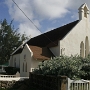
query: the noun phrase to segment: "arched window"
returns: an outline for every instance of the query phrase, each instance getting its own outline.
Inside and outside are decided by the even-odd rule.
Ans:
[[[26,61],[25,71],[27,72],[27,63]]]
[[[84,17],[88,18],[87,17],[87,7],[85,5],[84,10]]]
[[[26,53],[24,56],[24,60],[26,60]]]
[[[24,71],[24,62],[23,64],[23,73]]]
[[[86,36],[85,41],[85,57],[87,57],[89,53],[89,43],[88,36]]]
[[[65,48],[62,48],[61,51],[61,55],[65,55]]]
[[[83,40],[80,45],[80,56],[83,57],[84,57],[84,45]]]

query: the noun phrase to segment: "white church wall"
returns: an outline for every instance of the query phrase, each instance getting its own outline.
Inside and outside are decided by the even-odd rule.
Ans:
[[[62,48],[66,49],[64,50],[65,54],[66,55],[71,56],[72,55],[76,55],[76,54],[80,55],[80,44],[83,40],[84,46],[84,51],[85,49],[85,39],[87,35],[89,40],[90,40],[90,25],[89,27],[90,24],[87,19],[88,18],[84,18],[84,19],[79,21],[79,23],[67,34],[68,35],[64,37],[66,38],[63,38],[60,42],[60,50]],[[85,57],[85,52],[84,55]],[[90,46],[90,43],[89,44]]]
[[[29,77],[29,73],[31,69],[31,61],[33,53],[32,52],[27,44],[26,43],[25,47],[24,47],[22,52],[20,56],[20,76],[23,77]]]
[[[21,68],[20,67],[20,54],[15,54],[17,55],[13,55],[13,67]]]
[[[20,54],[16,54],[11,56],[10,55],[9,66],[20,68]]]
[[[60,41],[59,41],[57,46],[49,48],[54,55],[56,56],[60,56]]]
[[[82,5],[81,6],[79,9],[79,20],[80,20],[78,24],[66,35],[64,39],[63,39],[59,42],[58,46],[50,48],[50,49],[53,53],[55,56],[66,55],[71,56],[72,55],[76,55],[76,54],[80,55],[80,43],[82,42],[84,45],[84,50],[82,47],[83,50],[81,51],[85,51],[85,39],[87,35],[89,37],[87,37],[90,41],[90,34],[89,36],[90,32],[90,28],[89,15],[89,10],[86,4],[86,3]],[[86,54],[88,52],[87,50]],[[84,53],[85,55],[85,52]],[[83,53],[82,54],[83,56]]]
[[[29,72],[31,72],[36,68],[37,68],[40,62],[42,62],[42,60],[39,60],[32,58],[31,63],[31,71]]]

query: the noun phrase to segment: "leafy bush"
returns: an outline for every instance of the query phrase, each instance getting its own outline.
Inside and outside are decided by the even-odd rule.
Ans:
[[[84,79],[90,79],[89,75],[90,77],[90,54],[87,58],[83,58],[78,56],[70,56],[72,57],[64,56],[56,57],[51,60],[45,61],[40,63],[37,69],[34,70],[33,73],[41,74],[48,75],[63,75],[67,76],[72,79],[78,78],[81,79],[81,78]]]
[[[17,71],[20,72],[20,69],[15,67],[5,67],[5,70],[8,75],[12,75],[16,74]]]

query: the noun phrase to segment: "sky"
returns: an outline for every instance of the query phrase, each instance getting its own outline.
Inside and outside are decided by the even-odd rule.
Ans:
[[[18,32],[22,34],[25,33],[27,36],[34,37],[42,33],[45,33],[46,32],[54,29],[69,23],[79,19],[78,16],[78,8],[84,3],[86,3],[90,9],[90,0],[12,0],[14,1],[10,0],[0,0],[0,20],[7,19],[7,21],[9,24],[11,20],[15,20],[13,22],[13,24],[16,29],[19,28],[18,31]],[[25,16],[18,8],[15,4],[16,3],[22,11],[26,14],[29,19],[28,20]],[[32,21],[37,27],[37,28],[30,22]]]

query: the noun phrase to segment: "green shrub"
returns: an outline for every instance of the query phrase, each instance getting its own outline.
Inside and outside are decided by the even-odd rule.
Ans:
[[[78,78],[81,79],[81,78],[84,79],[90,79],[89,75],[90,77],[90,54],[87,58],[83,58],[78,56],[70,56],[72,57],[64,56],[56,57],[51,60],[45,61],[39,64],[38,68],[33,71],[33,73],[41,74],[48,75],[63,75],[67,76],[72,79]]]
[[[20,72],[20,69],[15,67],[5,67],[5,70],[8,75],[12,75],[16,74],[17,71]]]

